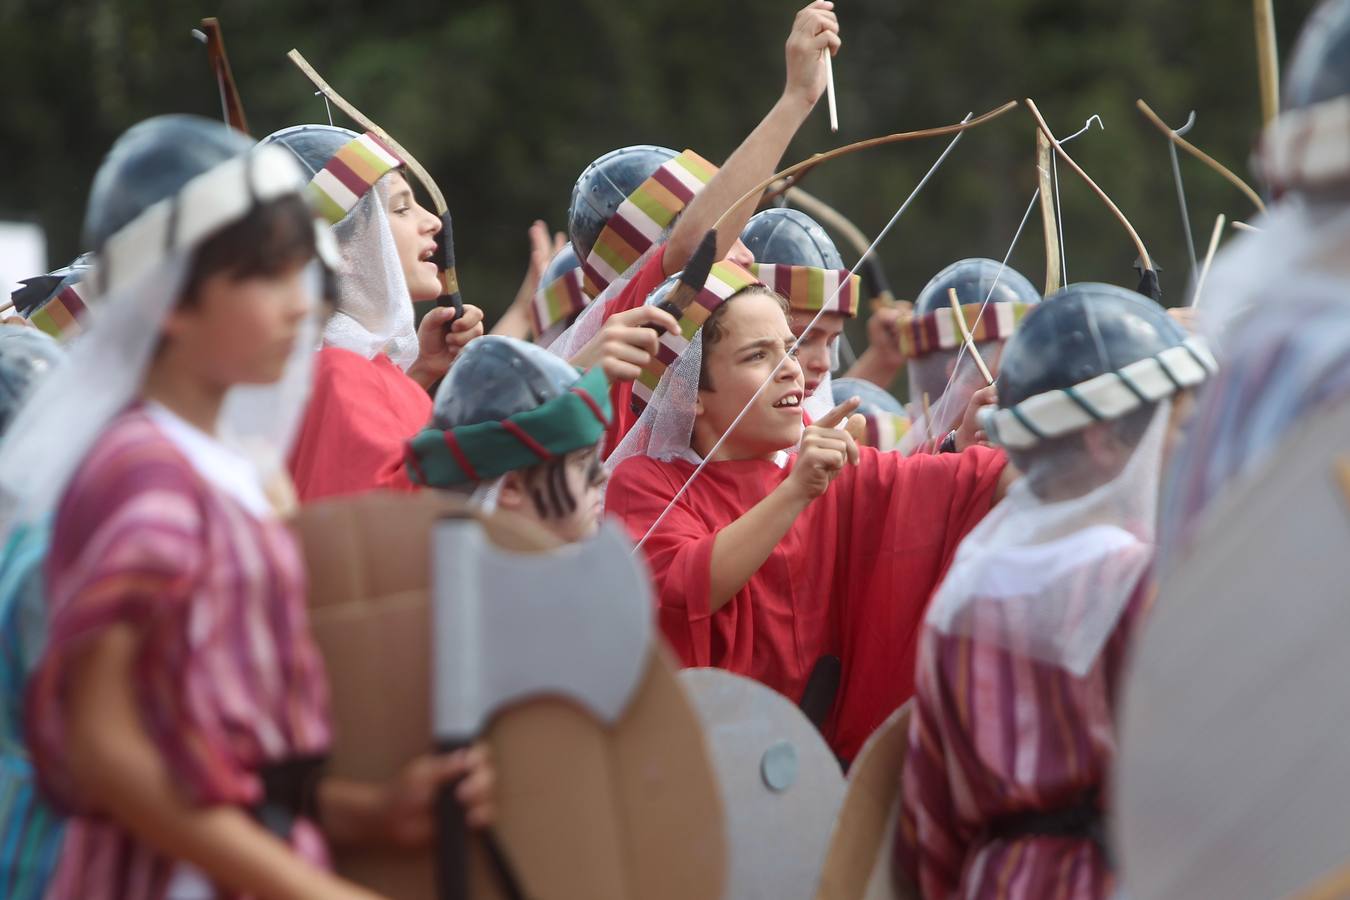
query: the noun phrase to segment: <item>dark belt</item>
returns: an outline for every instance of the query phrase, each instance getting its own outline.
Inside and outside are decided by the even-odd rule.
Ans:
[[[1030,810],[1001,816],[990,823],[986,830],[986,839],[1011,841],[1024,838],[1041,837],[1071,838],[1091,841],[1096,844],[1110,864],[1111,856],[1106,839],[1104,819],[1097,793],[1093,791],[1072,804],[1049,810]]]
[[[289,840],[297,818],[317,819],[317,789],[329,759],[326,754],[294,757],[269,763],[259,767],[255,773],[261,781],[263,792],[262,800],[251,809],[253,816],[262,826],[282,840]]]

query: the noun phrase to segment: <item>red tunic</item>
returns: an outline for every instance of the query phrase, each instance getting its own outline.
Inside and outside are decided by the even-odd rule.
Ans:
[[[642,306],[649,295],[667,276],[664,270],[664,254],[666,245],[662,244],[652,255],[632,279],[608,304],[604,313],[604,321],[616,314]],[[611,400],[614,413],[613,420],[606,432],[604,452],[607,457],[638,420],[632,409],[632,381],[617,381],[611,387]]]
[[[838,654],[843,664],[840,694],[825,734],[838,754],[850,760],[873,729],[913,693],[915,644],[926,606],[961,539],[989,508],[1005,459],[1002,453],[977,447],[958,454],[909,457],[862,448],[859,464],[845,469],[826,493],[800,515],[762,567],[728,603],[715,613],[710,610],[710,561],[715,535],[770,493],[791,471],[763,460],[712,462],[644,546],[659,594],[658,615],[662,630],[686,666],[715,666],[753,677],[798,702],[812,667],[823,654]],[[606,492],[607,510],[623,521],[633,539],[639,541],[695,467],[687,462],[635,457],[618,466]]]
[[[313,390],[289,466],[301,502],[309,502],[326,497],[363,493],[380,488],[414,490],[404,470],[404,442],[425,427],[432,415],[432,400],[425,390],[382,353],[371,360],[345,349],[325,347],[316,356]]]

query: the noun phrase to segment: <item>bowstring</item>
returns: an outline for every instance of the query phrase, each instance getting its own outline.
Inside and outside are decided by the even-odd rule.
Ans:
[[[1016,248],[1040,196],[1039,185],[1035,190],[1008,249],[1002,260],[993,282],[977,313],[976,322],[981,320],[1002,277],[1007,268],[1008,261]],[[937,416],[946,422],[948,408],[948,399],[960,368],[961,363],[968,349],[967,343],[962,341],[952,372],[939,398]],[[1100,129],[1104,130],[1104,123],[1099,115],[1094,114],[1085,121],[1084,126],[1078,131],[1061,140],[1061,144],[1071,141],[1087,132],[1095,122]],[[1058,211],[1058,178],[1052,178],[1056,193],[1057,223],[1061,236],[1060,243],[1061,255],[1063,251],[1062,229],[1063,220]],[[1061,262],[1062,283],[1067,284],[1067,270]],[[1052,171],[1055,154],[1051,153]]]
[[[918,194],[942,165],[967,132],[961,130],[953,139],[896,211],[882,230],[859,258],[846,279],[841,279],[838,286],[769,374],[710,450],[699,462],[693,471],[634,548],[634,554],[638,553],[686,493],[690,487],[763,393],[773,382],[777,374],[789,359],[794,358],[801,342],[811,331],[837,298],[839,294],[858,272],[864,262],[888,234]],[[974,116],[971,110],[961,122],[966,123]]]

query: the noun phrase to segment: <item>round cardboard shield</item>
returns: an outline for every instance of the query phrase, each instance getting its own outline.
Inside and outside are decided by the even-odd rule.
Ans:
[[[846,785],[838,762],[819,733],[795,705],[775,691],[751,679],[716,669],[685,669],[678,677],[691,699],[704,728],[722,794],[729,852],[729,871],[725,896],[737,900],[812,900]]]

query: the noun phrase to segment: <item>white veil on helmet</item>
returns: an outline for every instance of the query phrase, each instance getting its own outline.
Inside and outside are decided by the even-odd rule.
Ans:
[[[357,203],[344,219],[333,226],[341,260],[338,276],[338,308],[323,328],[324,344],[350,350],[370,359],[383,352],[404,371],[417,360],[418,344],[411,298],[385,209],[391,192],[390,173],[386,173]]]
[[[1029,478],[1020,479],[997,506],[962,540],[949,572],[936,593],[926,618],[929,625],[945,635],[968,637],[1063,669],[1080,678],[1090,671],[1153,560],[1161,464],[1172,405],[1168,399],[1157,404],[1144,434],[1117,475],[1084,495],[1059,501],[1038,497]],[[1069,473],[1087,463],[1079,447],[1071,446],[1047,463],[1047,471]]]
[[[263,139],[263,144],[284,147],[305,170],[310,181],[307,191],[331,226],[340,251],[337,309],[324,327],[323,343],[348,350],[370,359],[383,352],[405,371],[417,359],[418,345],[411,298],[386,211],[391,192],[390,174],[403,170],[404,161],[376,135],[326,125],[298,125],[279,130]]]
[[[249,214],[258,205],[292,195],[302,197],[306,178],[290,156],[277,147],[253,147],[206,168],[172,194],[144,208],[103,242],[90,282],[101,311],[61,365],[51,372],[20,410],[0,450],[0,531],[9,532],[16,524],[39,522],[55,508],[71,476],[109,422],[135,399],[161,337],[161,326],[186,289],[196,249],[213,235]],[[257,470],[263,488],[281,474],[307,396],[313,341],[317,334],[323,278],[319,259],[307,270],[314,314],[305,322],[309,331],[298,338],[281,379],[276,384],[236,387],[228,391],[217,430],[221,440],[247,456]],[[165,116],[136,125],[117,144],[173,146],[173,153],[215,161],[222,152],[217,145],[204,154],[196,143],[224,142],[236,151],[245,139],[236,133],[221,139],[226,126],[189,116]],[[327,230],[315,222],[318,245],[335,260]]]

